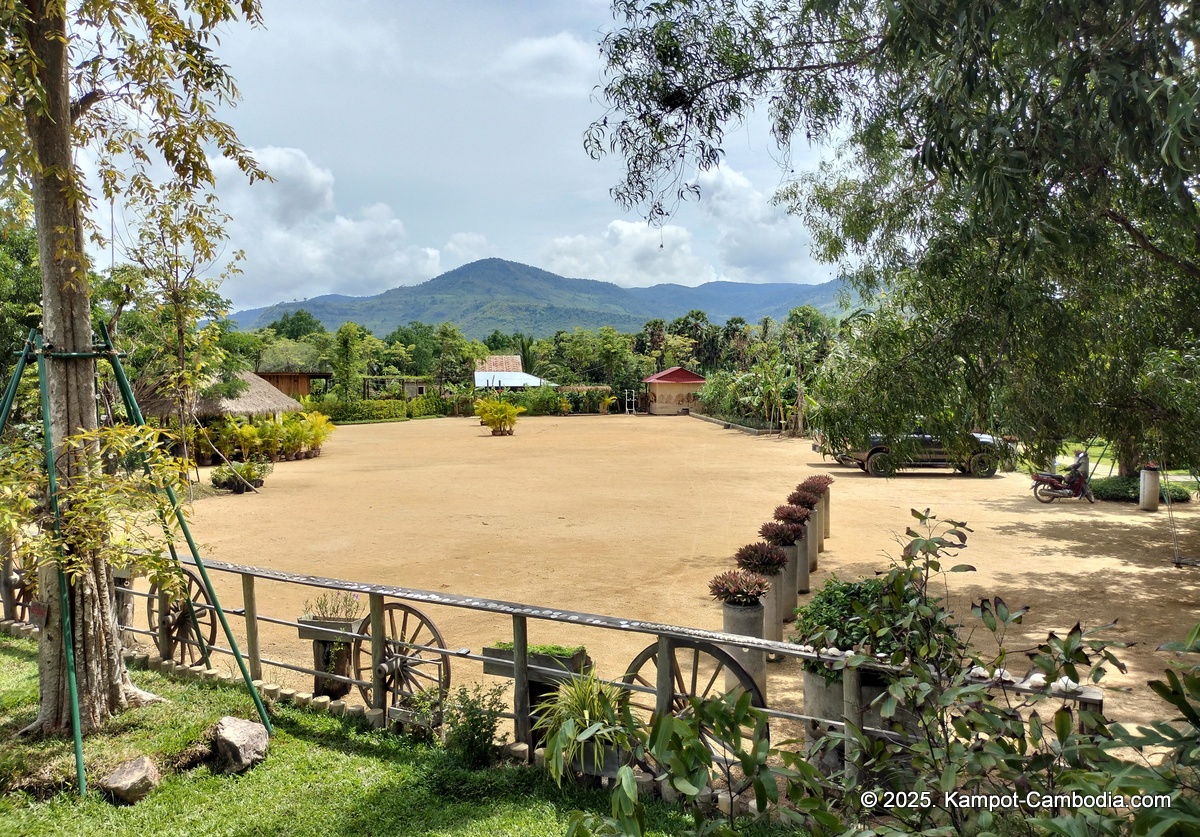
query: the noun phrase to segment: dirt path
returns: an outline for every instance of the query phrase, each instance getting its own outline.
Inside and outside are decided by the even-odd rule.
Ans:
[[[1106,678],[1106,710],[1117,720],[1145,720],[1162,709],[1144,683],[1165,668],[1167,656],[1154,646],[1183,636],[1200,617],[1200,569],[1174,569],[1166,513],[1141,513],[1134,506],[1060,501],[1048,507],[1034,502],[1026,476],[1008,473],[984,481],[927,470],[883,481],[820,459],[807,441],[750,436],[686,417],[577,416],[523,419],[512,437],[494,438],[473,419],[449,419],[339,428],[318,459],[279,464],[260,495],[212,497],[195,503],[192,526],[210,558],[295,572],[442,591],[707,628],[720,628],[720,607],[706,596],[708,578],[731,565],[734,550],[757,537],[757,529],[800,480],[812,473],[833,474],[833,529],[813,589],[832,573],[847,579],[885,569],[914,507],[965,521],[975,530],[961,559],[979,572],[954,576],[950,599],[965,608],[972,597],[1001,595],[1011,606],[1030,605],[1025,638],[1119,619],[1112,637],[1138,645],[1122,654],[1130,673]],[[605,675],[618,675],[650,637],[532,621],[532,642],[583,642]],[[511,635],[505,617],[434,607],[428,610],[452,648],[480,646]],[[294,620],[313,589],[260,584],[259,614]],[[264,632],[264,656],[308,664],[311,655],[292,629],[269,625]],[[1200,558],[1200,515],[1193,503],[1176,509],[1182,553]],[[793,694],[795,668],[790,663],[770,668],[773,695]],[[218,577],[222,602],[240,607],[238,583]],[[311,680],[273,668],[267,678],[308,689]],[[464,662],[455,670],[455,682],[480,678],[478,666]]]

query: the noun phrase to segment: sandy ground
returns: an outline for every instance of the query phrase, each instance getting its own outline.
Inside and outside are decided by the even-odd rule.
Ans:
[[[1047,632],[1119,621],[1111,637],[1137,645],[1122,653],[1129,674],[1112,673],[1104,682],[1107,713],[1117,720],[1145,720],[1164,711],[1145,683],[1164,669],[1169,655],[1153,650],[1161,642],[1182,637],[1200,617],[1200,569],[1175,569],[1168,516],[1123,504],[1035,503],[1024,474],[1003,474],[984,481],[930,469],[883,480],[822,460],[806,440],[754,437],[687,417],[578,416],[523,418],[512,437],[493,437],[472,418],[340,427],[318,459],[279,464],[260,495],[211,497],[194,504],[193,531],[210,558],[295,572],[455,593],[706,628],[720,628],[721,607],[707,597],[707,582],[748,541],[797,483],[813,472],[832,474],[832,533],[813,579],[814,591],[831,573],[847,579],[885,570],[915,507],[965,521],[974,531],[961,558],[979,571],[951,577],[950,599],[963,615],[972,598],[1000,595],[1012,606],[1029,605],[1025,636],[1013,638],[1009,648],[1022,649]],[[531,642],[584,642],[603,675],[618,676],[652,637],[532,621]],[[511,636],[508,618],[458,609],[426,608],[452,648],[479,647]],[[259,614],[293,620],[314,589],[260,582]],[[310,665],[311,652],[290,627],[264,626],[264,656]],[[799,709],[797,664],[770,665],[770,703]],[[1191,504],[1175,508],[1181,553],[1200,559],[1200,510]],[[218,589],[227,608],[241,607],[239,581],[217,573]],[[266,679],[309,690],[311,679],[271,667]],[[457,661],[455,683],[482,679],[478,663]]]

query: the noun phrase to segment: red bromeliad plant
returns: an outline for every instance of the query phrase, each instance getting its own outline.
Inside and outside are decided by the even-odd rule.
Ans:
[[[799,484],[796,489],[798,491],[804,491],[819,496],[824,495],[828,490],[834,481],[833,477],[822,474],[817,474],[809,477]]]
[[[763,542],[758,542],[742,546],[734,556],[739,568],[764,576],[771,576],[782,572],[788,561],[787,555],[781,547]]]
[[[805,534],[805,529],[803,525],[777,521],[770,521],[765,523],[760,527],[759,534],[767,543],[781,547],[790,546],[801,540]]]
[[[811,510],[816,508],[821,499],[820,495],[799,488],[789,494],[787,500],[788,504]]]
[[[802,526],[807,523],[812,514],[811,509],[794,504],[788,504],[776,508],[773,515],[776,521],[792,524],[798,526]]]
[[[748,571],[739,569],[726,571],[715,576],[710,582],[710,594],[716,600],[726,604],[738,606],[754,606],[760,604],[760,600],[770,589],[770,582],[762,576]]]

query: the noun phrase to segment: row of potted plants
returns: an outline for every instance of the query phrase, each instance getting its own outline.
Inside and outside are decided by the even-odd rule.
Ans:
[[[189,428],[189,446],[197,463],[202,466],[209,465],[218,460],[250,462],[256,459],[277,462],[319,456],[324,443],[336,428],[329,418],[319,411],[289,413],[278,420],[273,417],[252,420],[241,417],[226,417],[220,422],[202,429]]]
[[[734,556],[738,568],[720,573],[709,582],[710,596],[723,604],[723,631],[781,641],[783,624],[795,618],[799,593],[809,592],[809,573],[816,568],[816,556],[820,546],[822,523],[821,509],[826,502],[832,478],[825,475],[815,475],[802,482],[787,498],[787,502],[774,510],[773,520],[763,524],[759,530],[762,541],[745,545]],[[732,648],[728,650],[735,656],[765,694],[766,688],[765,666],[766,656],[760,651]]]

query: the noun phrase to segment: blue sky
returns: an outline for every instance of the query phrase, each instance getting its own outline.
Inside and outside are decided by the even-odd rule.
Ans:
[[[700,176],[701,201],[683,206],[664,228],[650,228],[637,213],[620,210],[607,193],[620,177],[619,159],[590,160],[582,148],[583,131],[605,110],[594,94],[602,72],[597,43],[612,21],[607,3],[584,0],[534,0],[518,3],[451,0],[432,2],[264,0],[265,29],[238,27],[224,33],[218,54],[236,76],[244,101],[226,116],[277,182],[248,186],[222,167],[219,189],[224,209],[232,214],[230,249],[245,250],[244,274],[228,280],[223,289],[237,309],[331,293],[365,295],[420,282],[480,257],[499,256],[567,275],[638,286],[669,282],[692,285],[711,280],[821,282],[833,277],[833,269],[812,262],[803,225],[769,203],[783,176],[766,125],[756,119],[729,136],[723,168]],[[795,168],[815,165],[817,151],[797,146],[790,164]]]

